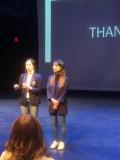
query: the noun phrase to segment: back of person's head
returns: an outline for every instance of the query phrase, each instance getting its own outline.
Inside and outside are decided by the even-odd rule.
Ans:
[[[6,150],[11,152],[13,153],[12,158],[13,159],[15,158],[21,160],[29,160],[42,156],[46,153],[46,150],[43,139],[43,133],[42,128],[40,124],[37,119],[30,115],[26,114],[19,116],[14,122],[12,126],[12,128],[11,132],[10,137],[7,144],[6,145]]]

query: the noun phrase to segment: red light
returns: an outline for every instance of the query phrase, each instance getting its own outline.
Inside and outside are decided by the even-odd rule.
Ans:
[[[20,44],[20,37],[18,36],[14,36],[13,40],[14,44]]]
[[[14,37],[14,42],[17,42],[15,43],[19,42],[19,38],[18,37]]]

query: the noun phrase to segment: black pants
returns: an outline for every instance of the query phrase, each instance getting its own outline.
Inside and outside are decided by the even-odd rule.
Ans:
[[[65,141],[66,129],[66,116],[60,115],[54,114],[56,115],[51,115],[52,126],[54,138],[54,140],[58,141],[58,127],[59,129],[58,125],[60,122],[60,141]]]

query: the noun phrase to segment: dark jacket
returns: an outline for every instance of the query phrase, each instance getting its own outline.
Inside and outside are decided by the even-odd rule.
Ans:
[[[57,83],[53,86],[50,85],[50,80],[52,76],[51,75],[48,79],[47,86],[47,97],[48,101],[49,113],[52,114],[56,114],[58,113],[60,115],[66,115],[67,113],[67,94],[66,96],[68,85],[68,78],[66,75],[65,80],[64,86],[60,87],[58,83],[56,82]],[[60,102],[57,110],[53,110],[53,104],[51,100],[53,98],[59,101]]]
[[[30,86],[33,88],[29,90],[30,96],[29,101],[30,105],[34,106],[38,106],[40,103],[40,97],[41,83],[41,79],[42,79],[40,74],[36,73],[34,73],[31,80],[30,85]],[[26,92],[27,92],[25,88],[24,90],[22,87],[22,84],[26,82],[27,78],[27,73],[22,74],[20,76],[19,83],[20,99],[19,98],[20,104],[21,106],[25,106],[27,105]]]

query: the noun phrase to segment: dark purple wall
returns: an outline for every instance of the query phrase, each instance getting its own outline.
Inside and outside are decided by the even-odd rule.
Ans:
[[[52,6],[52,61],[55,59],[60,59],[64,60],[70,83],[69,84],[69,89],[82,90],[87,90],[120,91],[120,31],[120,10],[119,8],[120,4],[120,0],[60,0],[51,2]],[[41,41],[39,49],[39,63],[40,71],[43,75],[44,78],[43,87],[46,87],[46,81],[49,74],[51,74],[51,68],[52,64],[46,64],[44,61],[44,13],[42,8],[41,15],[38,15],[39,22],[42,21],[39,25],[39,35],[42,35],[39,38]],[[43,4],[40,6],[38,6],[39,10],[44,6]],[[93,34],[91,27],[95,27]]]

